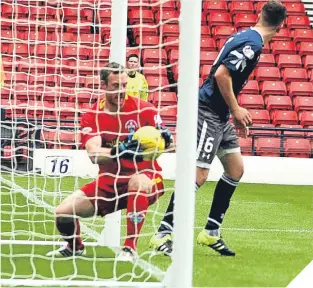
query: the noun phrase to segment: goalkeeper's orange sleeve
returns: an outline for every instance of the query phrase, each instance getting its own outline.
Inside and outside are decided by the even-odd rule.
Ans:
[[[3,67],[2,59],[2,55],[0,53],[0,87],[1,89],[4,85],[5,77],[5,75]]]

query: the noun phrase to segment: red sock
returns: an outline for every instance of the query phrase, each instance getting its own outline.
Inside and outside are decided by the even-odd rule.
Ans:
[[[59,217],[57,217],[56,220],[56,226],[62,236],[66,236],[64,240],[66,241],[71,249],[76,250],[82,248],[83,246],[82,240],[80,236],[80,227],[79,220],[77,219],[73,219],[72,217],[71,221],[66,221],[68,222],[61,221]]]
[[[129,195],[128,194],[127,215],[127,237],[124,243],[124,245],[136,250],[137,242],[139,235],[141,229],[143,225],[145,216],[149,205],[147,194],[145,191],[128,191]]]

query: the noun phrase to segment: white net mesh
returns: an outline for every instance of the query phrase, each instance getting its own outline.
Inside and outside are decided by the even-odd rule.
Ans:
[[[111,31],[111,0],[53,1],[1,1],[1,46],[2,62],[5,74],[4,85],[1,89],[1,168],[3,172],[1,179],[1,278],[6,280],[9,285],[20,279],[44,280],[46,284],[65,284],[62,280],[81,281],[77,285],[85,284],[83,280],[106,280],[113,287],[115,282],[132,281],[147,282],[148,286],[161,279],[171,260],[156,255],[149,247],[149,240],[158,227],[169,197],[170,192],[149,209],[138,245],[140,260],[136,265],[119,263],[115,259],[115,250],[97,244],[103,242],[104,232],[104,219],[99,216],[81,220],[81,232],[83,240],[87,247],[87,258],[48,259],[45,254],[52,249],[57,249],[62,240],[55,226],[54,211],[63,199],[92,179],[97,171],[93,166],[76,167],[73,161],[81,155],[79,124],[81,115],[89,111],[94,103],[104,94],[100,87],[99,70],[109,62]],[[138,54],[142,71],[149,85],[148,101],[154,104],[171,131],[175,132],[177,105],[176,88],[178,52],[178,29],[179,1],[128,0],[127,55]],[[120,240],[122,245],[126,235],[125,216],[122,216],[122,235]],[[172,183],[167,183],[166,191],[171,192]],[[23,281],[26,286],[35,283]]]

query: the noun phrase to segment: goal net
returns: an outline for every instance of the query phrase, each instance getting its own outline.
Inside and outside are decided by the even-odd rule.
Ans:
[[[87,249],[87,257],[49,258],[45,256],[47,252],[57,248],[64,243],[55,226],[54,214],[56,206],[66,197],[96,177],[98,170],[90,161],[80,142],[80,117],[90,109],[103,95],[100,85],[99,70],[109,61],[112,54],[118,46],[112,47],[113,37],[111,26],[119,23],[118,15],[113,13],[113,0],[46,0],[42,1],[28,0],[10,1],[3,0],[1,4],[1,54],[4,73],[1,91],[1,284],[6,285],[18,285],[39,286],[43,285],[92,286],[141,286],[158,287],[172,261],[149,248],[149,240],[156,230],[163,216],[175,183],[170,181],[166,182],[165,196],[149,209],[138,245],[139,260],[133,264],[116,262],[116,255],[126,236],[125,212],[104,218],[94,217],[81,220],[81,234]],[[148,82],[148,101],[156,106],[165,123],[175,136],[177,112],[177,93],[180,1],[150,0],[128,0],[128,11],[127,26],[121,28],[126,38],[127,55],[138,54],[142,72]],[[120,5],[127,2],[119,0]]]

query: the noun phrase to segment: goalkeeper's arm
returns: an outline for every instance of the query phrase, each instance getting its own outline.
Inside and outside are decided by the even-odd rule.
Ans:
[[[89,157],[94,164],[107,164],[111,162],[112,162],[111,149],[112,148],[107,148],[101,147],[102,143],[102,139],[101,136],[96,136],[88,140],[85,146],[88,153]]]

